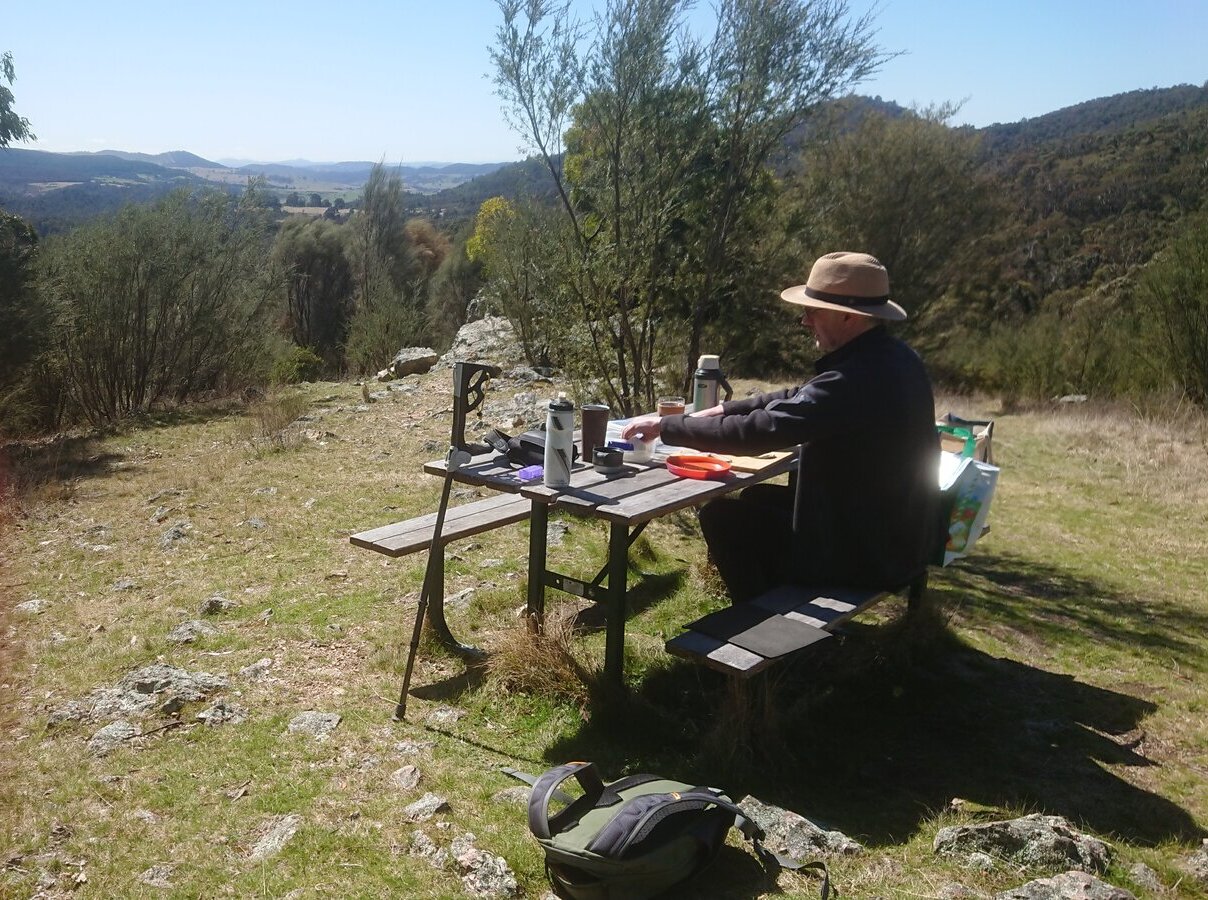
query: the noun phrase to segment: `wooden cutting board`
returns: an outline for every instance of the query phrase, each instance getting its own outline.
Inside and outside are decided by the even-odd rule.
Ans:
[[[756,472],[793,454],[795,450],[784,450],[782,451],[772,451],[756,456],[733,456],[721,454],[711,454],[730,461],[733,469],[746,472]]]

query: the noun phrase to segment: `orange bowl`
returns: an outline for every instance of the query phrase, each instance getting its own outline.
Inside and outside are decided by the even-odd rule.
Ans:
[[[720,477],[731,470],[731,463],[713,456],[699,455],[676,454],[668,457],[666,461],[667,470],[673,474],[682,477],[700,479],[715,477]]]

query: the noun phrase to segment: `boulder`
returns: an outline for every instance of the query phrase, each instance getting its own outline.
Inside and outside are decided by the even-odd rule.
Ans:
[[[391,780],[396,786],[405,791],[409,791],[415,789],[422,779],[422,775],[419,769],[413,764],[407,764],[395,771],[391,776]]]
[[[153,865],[142,872],[138,877],[138,881],[151,887],[167,890],[174,887],[172,880],[175,868],[172,864],[162,863]]]
[[[1104,882],[1092,875],[1082,871],[1069,871],[1050,878],[1037,879],[1013,889],[995,894],[993,900],[1136,900],[1136,896],[1131,892]]]
[[[459,868],[464,889],[470,896],[486,898],[518,897],[519,889],[515,876],[506,861],[501,857],[476,847],[473,833],[466,833],[453,841],[450,847],[450,854]]]
[[[218,593],[215,593],[201,602],[198,609],[198,614],[204,616],[217,615],[237,607],[238,603],[229,599]]]
[[[448,811],[450,807],[447,799],[436,794],[429,792],[416,801],[404,808],[403,813],[405,818],[411,821],[424,821],[431,818],[439,812]]]
[[[327,713],[312,710],[303,712],[293,718],[288,725],[288,732],[306,734],[320,740],[325,738],[340,724],[341,716],[336,713]]]
[[[1152,868],[1141,862],[1136,862],[1129,869],[1129,875],[1136,884],[1155,894],[1160,894],[1165,891],[1165,887],[1158,875]]]
[[[107,719],[141,716],[156,708],[168,713],[179,710],[185,703],[204,699],[214,691],[227,687],[229,683],[225,677],[212,675],[205,672],[190,672],[163,664],[154,664],[128,673],[114,686],[97,688],[82,700],[69,702],[51,713],[50,724],[54,725],[71,720],[97,721]]]
[[[439,358],[439,366],[448,367],[459,361],[480,362],[499,366],[505,370],[524,363],[523,349],[509,321],[505,317],[488,316],[477,321],[469,322],[459,330],[449,351]]]
[[[764,842],[767,847],[795,859],[808,859],[815,856],[854,855],[864,852],[864,847],[841,832],[823,828],[800,815],[763,802],[751,796],[746,796],[738,804],[747,816],[764,830],[766,837]]]
[[[302,823],[301,817],[296,813],[274,818],[264,834],[253,847],[248,858],[254,861],[264,860],[279,853],[294,836]]]
[[[1017,819],[972,825],[953,826],[940,829],[933,843],[934,852],[952,856],[982,853],[1026,867],[1055,869],[1075,866],[1082,870],[1097,872],[1105,871],[1111,859],[1111,850],[1106,843],[1076,830],[1063,817],[1032,814]]]
[[[438,360],[438,356],[433,349],[425,347],[401,348],[386,369],[394,379],[402,378],[414,374],[423,374],[429,371]]]
[[[1184,860],[1183,867],[1199,885],[1208,886],[1208,839],[1205,839],[1197,850]]]
[[[247,709],[239,705],[222,700],[218,700],[206,709],[196,715],[197,720],[204,722],[208,726],[216,726],[224,724],[239,724],[246,720],[248,713]]]
[[[438,846],[432,839],[422,831],[416,830],[412,833],[410,846],[408,851],[411,856],[427,860],[433,868],[440,869],[444,867],[449,855],[447,850]]]
[[[91,737],[87,743],[88,749],[93,755],[101,757],[106,755],[126,741],[138,735],[139,731],[131,722],[120,720],[109,724],[102,728]]]
[[[190,620],[177,625],[167,636],[167,640],[176,643],[191,643],[202,637],[218,635],[221,631],[216,627],[201,620]]]

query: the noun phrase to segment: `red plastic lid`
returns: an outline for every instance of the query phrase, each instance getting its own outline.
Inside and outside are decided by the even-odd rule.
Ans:
[[[720,476],[731,470],[731,463],[713,456],[679,454],[669,456],[666,461],[667,470],[673,474],[682,477],[700,479]]]

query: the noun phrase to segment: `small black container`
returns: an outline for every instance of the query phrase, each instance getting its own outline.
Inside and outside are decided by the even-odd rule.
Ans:
[[[594,452],[592,461],[596,469],[603,472],[616,471],[622,467],[623,463],[623,452],[618,449],[601,447],[597,447]]]

